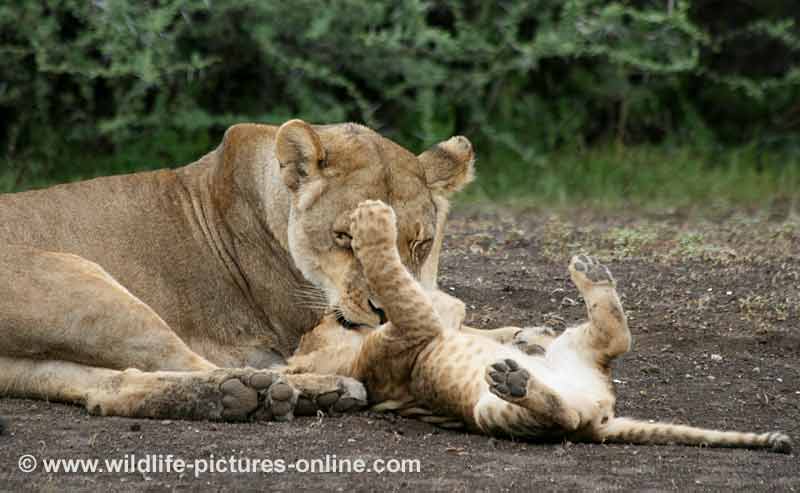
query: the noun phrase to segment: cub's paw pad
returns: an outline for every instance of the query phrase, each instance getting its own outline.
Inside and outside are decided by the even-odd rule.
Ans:
[[[570,263],[569,270],[577,284],[578,280],[586,279],[591,283],[597,285],[615,285],[615,281],[608,268],[597,260],[596,258],[585,255],[577,255],[572,258]]]
[[[362,383],[354,379],[346,377],[341,377],[337,390],[320,394],[315,397],[304,395],[299,397],[295,411],[296,415],[306,416],[315,415],[319,411],[323,411],[337,413],[342,413],[359,409],[365,407],[368,403],[366,390]]]
[[[368,200],[360,203],[351,216],[350,228],[353,239],[353,248],[357,250],[365,247],[383,244],[393,245],[396,241],[396,220],[394,211],[390,206],[380,201]]]
[[[792,450],[792,443],[790,438],[785,434],[778,432],[770,433],[769,442],[772,451],[779,453],[791,454]]]
[[[511,359],[504,359],[493,364],[488,367],[486,373],[486,380],[492,393],[504,399],[513,398],[520,398],[525,396],[527,392],[527,386],[530,375],[528,371],[520,367],[517,362]]]
[[[511,345],[528,355],[542,355],[546,353],[545,345],[547,341],[555,337],[555,333],[550,327],[530,327],[521,329],[515,333],[511,341]]]

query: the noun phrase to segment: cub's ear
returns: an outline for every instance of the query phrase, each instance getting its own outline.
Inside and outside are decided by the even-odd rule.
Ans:
[[[305,121],[294,119],[282,124],[276,135],[276,157],[280,165],[283,181],[290,190],[296,191],[307,177],[315,175],[325,166],[326,155],[318,134]]]
[[[474,179],[474,152],[470,141],[461,135],[437,144],[418,156],[425,172],[428,187],[436,194],[449,195],[462,189]]]

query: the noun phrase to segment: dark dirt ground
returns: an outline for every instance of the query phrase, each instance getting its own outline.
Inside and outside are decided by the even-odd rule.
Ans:
[[[615,372],[619,414],[716,428],[760,431],[781,430],[794,437],[796,448],[800,433],[800,218],[780,212],[751,215],[723,213],[709,219],[691,218],[675,213],[658,216],[606,216],[596,213],[551,215],[535,211],[498,212],[473,209],[455,213],[442,261],[441,286],[468,303],[471,324],[486,328],[510,324],[546,324],[560,328],[585,316],[580,300],[565,271],[570,254],[581,251],[597,254],[615,274],[635,339],[633,351],[617,362]],[[368,412],[333,418],[303,418],[290,423],[224,423],[144,421],[91,417],[81,408],[42,402],[0,399],[0,414],[10,418],[10,433],[0,437],[0,490],[160,491],[167,490],[301,490],[366,491],[385,490],[502,491],[506,490],[591,491],[800,491],[800,458],[762,451],[707,449],[693,447],[518,443],[438,429],[422,423]],[[16,469],[20,454],[54,458],[123,457],[127,454],[171,454],[186,459],[228,456],[292,460],[320,458],[328,454],[351,459],[420,459],[421,472],[402,474],[204,474],[197,480],[190,474],[23,474]]]

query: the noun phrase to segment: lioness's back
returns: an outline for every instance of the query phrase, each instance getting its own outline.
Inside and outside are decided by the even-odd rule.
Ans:
[[[178,179],[176,172],[171,170],[160,170],[151,172],[104,177],[83,181],[58,185],[44,189],[11,194],[0,194],[0,243],[25,245],[45,250],[60,251],[80,255],[95,261],[107,259],[119,251],[128,249],[141,232],[142,227],[137,225],[157,220],[157,216],[167,216],[176,205],[172,197],[180,188],[176,186]]]

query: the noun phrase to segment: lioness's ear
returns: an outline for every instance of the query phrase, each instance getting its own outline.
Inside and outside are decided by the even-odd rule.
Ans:
[[[318,135],[305,121],[294,119],[282,124],[276,135],[276,156],[281,168],[283,181],[290,190],[294,191],[298,189],[303,180],[307,177],[318,173],[325,164],[325,151]]]
[[[417,157],[425,170],[426,180],[429,187],[435,194],[448,195],[460,190],[474,179],[474,152],[470,141],[462,136],[457,136],[435,145]]]

